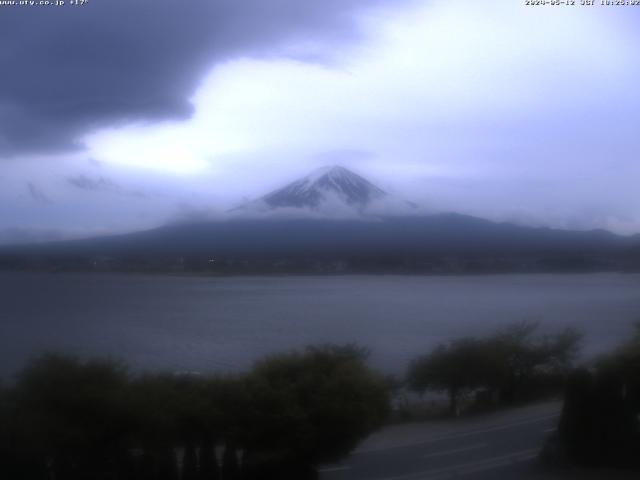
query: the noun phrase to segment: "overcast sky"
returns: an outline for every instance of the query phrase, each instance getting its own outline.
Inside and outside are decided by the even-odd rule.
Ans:
[[[340,164],[366,176],[381,187],[424,206],[431,211],[457,211],[493,219],[566,228],[605,228],[622,233],[640,233],[640,55],[640,7],[525,6],[522,0],[473,1],[364,0],[90,0],[84,7],[0,7],[0,45],[12,47],[0,49],[0,242],[144,229],[180,218],[220,212],[326,164]]]

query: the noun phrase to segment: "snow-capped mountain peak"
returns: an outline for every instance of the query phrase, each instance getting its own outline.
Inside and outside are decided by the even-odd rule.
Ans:
[[[320,168],[306,176],[262,197],[260,201],[272,208],[281,208],[285,207],[317,209],[325,201],[337,199],[351,206],[364,207],[374,200],[379,199],[387,195],[384,191],[362,177],[341,166],[330,166]]]
[[[386,192],[361,176],[341,166],[328,166],[316,170],[308,175],[297,180],[256,200],[247,203],[228,212],[235,216],[261,218],[299,217],[308,218],[376,219],[382,216],[416,214],[418,206],[395,195]]]

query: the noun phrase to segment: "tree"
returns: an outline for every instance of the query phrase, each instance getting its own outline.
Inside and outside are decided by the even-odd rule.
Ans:
[[[413,390],[423,392],[428,389],[447,392],[449,399],[449,410],[451,415],[459,415],[459,400],[461,395],[484,384],[487,376],[487,355],[484,342],[478,339],[467,337],[439,345],[430,353],[414,360],[410,365],[407,377],[408,383]]]
[[[519,399],[525,390],[530,394],[543,391],[546,383],[552,383],[560,378],[559,387],[569,370],[578,351],[581,335],[570,329],[565,330],[558,334],[539,337],[533,335],[537,328],[537,323],[522,323],[510,326],[486,338],[463,337],[438,346],[431,352],[412,361],[408,369],[407,380],[411,389],[420,392],[430,390],[447,392],[449,399],[449,410],[452,415],[459,414],[459,400],[462,395],[480,389],[499,393],[500,400],[505,403],[511,403]]]
[[[0,386],[0,478],[31,480],[46,478],[46,466],[42,455],[37,455],[30,446],[28,440],[19,427],[18,409],[14,390]]]
[[[568,458],[574,462],[588,465],[609,466],[640,467],[640,322],[631,338],[611,353],[604,356],[597,361],[591,372],[581,371],[574,372],[567,386],[559,430],[559,442]]]
[[[248,451],[246,457],[266,475],[265,465],[270,463],[272,468],[277,469],[280,478],[301,478],[309,472],[309,468],[321,462],[334,461],[349,453],[362,438],[380,425],[388,412],[389,399],[387,386],[383,378],[365,366],[366,352],[352,345],[342,346],[329,345],[320,347],[309,348],[302,353],[296,352],[271,356],[256,365],[247,380],[251,401],[249,418],[252,428],[246,430],[243,443]],[[281,470],[283,465],[289,466],[286,471]]]
[[[268,478],[297,479],[314,478],[317,463],[335,459],[348,453],[362,437],[380,424],[388,408],[388,393],[385,381],[365,366],[365,352],[353,346],[323,346],[289,354],[273,356],[258,363],[250,373],[222,378],[205,375],[145,374],[133,378],[121,364],[100,360],[81,361],[74,357],[49,354],[34,360],[19,375],[15,388],[0,391],[0,477],[26,479],[61,478],[69,480],[98,478],[156,480],[214,480],[223,476],[224,480]],[[214,450],[216,446],[224,447],[223,465],[218,465]]]
[[[24,448],[29,450],[35,461],[46,464],[56,478],[90,478],[97,472],[108,472],[112,475],[122,474],[127,467],[126,459],[128,455],[126,440],[132,426],[126,410],[126,388],[129,375],[123,366],[114,362],[98,360],[83,362],[73,357],[53,354],[46,354],[28,364],[18,377],[15,389],[15,420],[21,435],[24,439]]]
[[[570,461],[580,464],[592,466],[640,467],[640,423],[638,419],[638,411],[630,400],[623,375],[610,365],[601,365],[592,372],[585,370],[578,370],[572,373],[568,382],[558,432],[558,440],[564,454]]]
[[[133,440],[135,448],[143,451],[147,460],[143,470],[162,471],[165,478],[175,478],[179,476],[185,480],[192,480],[205,476],[210,480],[217,478],[219,473],[214,454],[215,441],[221,436],[225,414],[224,407],[218,400],[219,392],[226,385],[219,378],[204,375],[160,373],[162,374],[146,374],[134,380],[130,386],[130,404],[137,426]],[[176,455],[177,448],[184,451],[181,473],[177,470]]]
[[[640,413],[640,320],[634,324],[634,331],[630,338],[610,354],[600,359],[598,366],[600,370],[616,371],[622,378],[627,392],[627,396],[630,404],[637,413]]]
[[[489,356],[491,366],[488,375],[489,380],[488,387],[499,391],[502,403],[513,403],[518,401],[524,390],[533,391],[540,388],[540,381],[560,377],[562,384],[569,371],[579,351],[582,335],[573,329],[568,328],[555,335],[547,335],[540,337],[533,336],[538,328],[538,324],[533,322],[524,322],[511,325],[491,336],[487,340],[486,351]]]

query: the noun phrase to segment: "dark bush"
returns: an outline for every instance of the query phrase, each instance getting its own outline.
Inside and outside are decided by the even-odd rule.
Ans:
[[[369,370],[365,364],[365,352],[352,346],[341,347],[328,346],[308,349],[302,353],[275,355],[257,364],[248,379],[251,402],[249,413],[254,428],[246,430],[245,444],[252,454],[260,457],[288,458],[292,464],[313,465],[323,462],[338,460],[349,452],[362,438],[381,425],[388,412],[388,389],[385,379]]]
[[[95,360],[83,362],[73,357],[49,354],[34,360],[20,373],[14,386],[0,390],[0,478],[32,480],[39,479],[90,480],[95,479],[130,480],[235,480],[257,478],[313,478],[317,463],[345,456],[360,439],[381,424],[388,407],[388,390],[383,378],[366,368],[364,352],[354,346],[308,348],[305,352],[273,356],[257,364],[250,374],[224,378],[202,375],[149,374],[132,377],[120,363]],[[220,463],[215,449],[223,452]]]
[[[640,467],[640,425],[639,421],[640,405],[638,398],[640,383],[640,326],[632,339],[614,352],[598,361],[593,371],[581,370],[573,372],[568,381],[560,424],[558,440],[564,455],[569,462],[593,466]]]

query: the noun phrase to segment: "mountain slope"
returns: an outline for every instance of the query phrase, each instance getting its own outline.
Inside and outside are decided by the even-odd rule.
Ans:
[[[224,220],[176,224],[126,235],[26,246],[0,248],[0,268],[40,268],[57,269],[90,268],[106,260],[110,268],[129,270],[144,269],[153,264],[160,270],[173,267],[189,258],[195,262],[193,269],[211,269],[208,262],[230,264],[258,262],[269,272],[283,261],[310,264],[328,262],[363,261],[367,265],[388,262],[415,271],[461,271],[437,265],[466,263],[471,259],[497,266],[487,267],[487,271],[529,271],[548,268],[587,269],[638,268],[640,264],[640,236],[624,237],[600,230],[586,232],[524,227],[456,214],[419,215],[414,206],[387,193],[360,176],[342,167],[334,166],[319,170],[236,210]]]
[[[622,237],[603,231],[583,232],[521,227],[509,224],[499,224],[477,218],[453,214],[420,217],[391,217],[376,221],[333,220],[327,219],[233,220],[168,226],[135,234],[0,250],[0,267],[17,268],[35,264],[51,268],[73,269],[78,265],[91,266],[96,259],[107,258],[116,269],[143,270],[150,264],[162,269],[188,258],[196,262],[195,270],[208,269],[208,261],[237,264],[262,265],[263,271],[269,271],[283,260],[312,264],[336,261],[359,262],[367,268],[349,267],[353,271],[367,270],[371,264],[395,265],[392,271],[450,271],[470,271],[437,266],[452,261],[457,264],[473,261],[487,264],[486,271],[604,270],[637,268],[638,259],[631,248],[640,245],[638,237]]]

